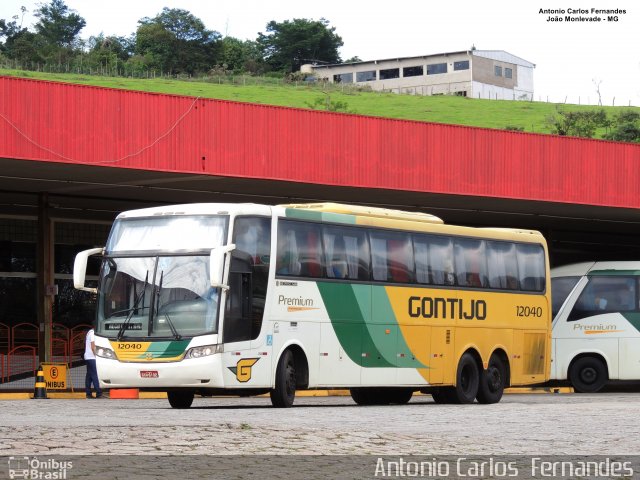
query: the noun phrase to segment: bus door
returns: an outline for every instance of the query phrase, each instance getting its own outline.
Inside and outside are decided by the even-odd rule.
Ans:
[[[223,363],[223,374],[226,387],[259,387],[270,386],[272,369],[271,364],[271,354],[272,346],[265,335],[261,335],[270,262],[270,245],[271,219],[267,217],[236,217],[232,242],[237,248],[232,252],[222,329],[222,340],[224,344]]]

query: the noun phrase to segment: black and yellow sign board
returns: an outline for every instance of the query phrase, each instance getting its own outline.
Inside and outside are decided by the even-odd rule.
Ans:
[[[47,390],[65,390],[68,388],[67,381],[67,365],[63,363],[58,364],[51,363],[42,365]]]

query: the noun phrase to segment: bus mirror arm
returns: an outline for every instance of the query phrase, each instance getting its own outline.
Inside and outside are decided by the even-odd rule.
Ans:
[[[99,247],[101,248],[95,248],[82,251],[77,254],[75,258],[73,272],[74,288],[79,290],[86,291],[93,293],[97,293],[97,288],[90,288],[85,286],[86,272],[88,257],[97,254],[103,254],[105,248]]]
[[[212,249],[210,255],[210,285],[214,288],[219,288],[223,290],[228,290],[229,286],[223,283],[224,272],[225,256],[236,248],[236,244],[230,244]]]

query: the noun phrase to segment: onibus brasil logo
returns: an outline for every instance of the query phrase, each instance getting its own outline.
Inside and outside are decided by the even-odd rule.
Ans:
[[[8,471],[10,479],[54,480],[64,480],[68,478],[67,473],[73,466],[71,461],[63,461],[49,458],[45,460],[41,460],[35,457],[31,458],[27,456],[11,456],[8,460]]]

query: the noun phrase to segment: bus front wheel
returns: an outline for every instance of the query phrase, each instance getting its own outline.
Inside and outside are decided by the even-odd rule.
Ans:
[[[274,389],[270,391],[270,397],[273,406],[279,408],[287,408],[292,406],[294,402],[296,389],[296,374],[293,354],[290,350],[286,350],[282,355],[280,359],[276,370],[275,385]]]
[[[494,354],[489,361],[488,368],[480,373],[480,380],[477,398],[479,403],[486,404],[498,403],[502,397],[506,383],[506,377],[507,375],[505,366],[500,358]]]
[[[459,362],[456,377],[456,384],[452,391],[451,390],[453,403],[464,404],[468,404],[473,403],[478,393],[480,380],[479,377],[479,369],[475,359],[469,352],[463,354]]]
[[[171,391],[167,392],[168,400],[172,408],[181,409],[185,409],[189,408],[192,404],[194,397],[194,392],[190,391],[185,391],[179,390],[177,391]]]
[[[576,392],[581,393],[595,393],[602,389],[606,383],[608,378],[606,365],[603,361],[595,357],[588,356],[577,359],[571,366],[569,372],[569,379]]]

